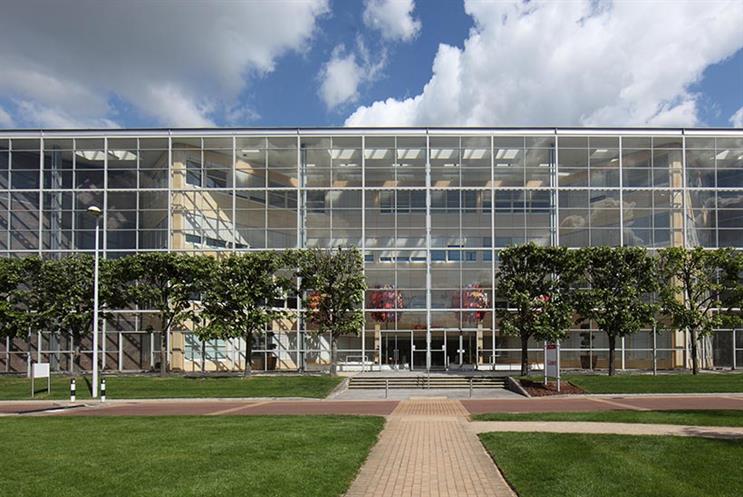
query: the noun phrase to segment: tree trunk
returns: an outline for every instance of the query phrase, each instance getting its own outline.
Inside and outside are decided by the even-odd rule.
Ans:
[[[615,353],[616,343],[616,337],[612,334],[608,335],[609,349],[609,376],[613,376],[615,371],[614,364]]]
[[[73,355],[71,363],[71,371],[73,375],[81,370],[81,337],[74,334],[72,334],[73,346]]]
[[[528,349],[528,335],[521,335],[521,376],[528,376],[529,372]]]
[[[163,330],[161,334],[160,347],[160,376],[162,377],[166,376],[167,372],[167,330]]]
[[[337,347],[335,335],[331,334],[331,355],[330,376],[337,376]]]
[[[696,330],[692,328],[690,331],[691,341],[691,354],[692,368],[692,372],[695,376],[698,372],[698,339]]]
[[[252,332],[248,332],[245,336],[245,352],[246,360],[245,367],[243,373],[244,377],[250,376],[252,371]]]

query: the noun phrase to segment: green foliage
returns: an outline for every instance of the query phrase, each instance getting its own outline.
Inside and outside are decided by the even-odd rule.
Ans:
[[[250,369],[251,348],[253,333],[264,331],[272,322],[288,316],[284,309],[275,306],[277,300],[283,299],[294,287],[293,280],[282,274],[283,264],[285,259],[282,253],[265,251],[229,255],[210,263],[210,270],[201,287],[201,311],[196,319],[197,324],[196,331],[202,340],[217,338],[225,339],[243,337],[246,341],[246,374]]]
[[[582,284],[577,290],[577,308],[583,318],[595,321],[600,329],[607,333],[609,340],[609,375],[614,373],[614,353],[616,345],[616,338],[634,334],[654,321],[659,306],[652,302],[652,295],[658,288],[657,265],[644,248],[636,247],[590,247],[577,252],[577,268],[581,274]]]
[[[137,306],[141,309],[151,309],[159,312],[161,330],[164,334],[173,327],[181,326],[194,315],[193,301],[204,282],[208,278],[213,267],[211,259],[207,256],[190,255],[170,252],[146,252],[120,259],[111,269],[111,280],[115,281],[122,292],[116,292],[121,300]],[[161,357],[160,368],[163,374],[167,371],[165,340],[161,339],[160,353]]]
[[[73,364],[79,366],[81,340],[92,333],[94,309],[94,256],[85,254],[55,259],[45,259],[38,265],[29,260],[33,267],[32,284],[34,295],[26,301],[37,312],[34,324],[38,329],[42,328],[72,335],[74,347],[74,357]],[[99,262],[99,317],[104,320],[110,299],[109,269],[108,262],[102,258]]]
[[[317,324],[319,333],[329,333],[335,337],[342,334],[358,334],[363,327],[364,319],[362,308],[364,292],[366,288],[365,278],[363,272],[363,260],[359,251],[355,248],[334,251],[312,250],[301,251],[298,268],[301,279],[301,289],[308,295],[306,305],[311,320]],[[308,302],[313,294],[319,295],[316,306]]]
[[[692,367],[695,375],[698,369],[698,338],[710,335],[714,329],[722,326],[725,318],[725,306],[721,298],[726,291],[737,288],[739,259],[731,249],[707,250],[700,247],[688,250],[682,248],[674,247],[660,250],[661,296],[664,313],[668,316],[676,329],[689,331],[691,335],[691,345]]]
[[[27,335],[30,331],[38,329],[50,311],[47,307],[42,305],[38,292],[38,281],[42,260],[37,257],[28,257],[24,258],[0,258],[0,337],[17,337]]]
[[[572,322],[573,311],[569,284],[573,280],[574,256],[567,249],[560,247],[544,247],[533,244],[505,248],[500,254],[500,264],[496,282],[496,288],[499,295],[506,300],[506,307],[497,309],[497,316],[500,320],[501,330],[506,334],[520,337],[522,349],[521,375],[528,375],[528,340],[532,337],[537,340],[556,341],[563,339]]]
[[[332,250],[315,250],[297,251],[291,255],[297,268],[300,284],[308,319],[317,326],[317,332],[330,334],[331,340],[331,354],[332,358],[331,373],[335,374],[336,364],[336,338],[343,334],[358,334],[364,325],[364,316],[362,307],[366,282],[363,270],[363,258],[357,248]]]

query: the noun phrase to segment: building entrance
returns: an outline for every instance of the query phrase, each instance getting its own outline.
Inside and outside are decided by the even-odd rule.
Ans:
[[[477,358],[477,340],[476,333],[472,332],[466,332],[459,330],[446,330],[446,353],[447,369],[458,370],[475,369]]]
[[[396,370],[409,370],[410,366],[412,347],[412,336],[411,332],[382,332],[381,341],[381,350],[382,364]]]

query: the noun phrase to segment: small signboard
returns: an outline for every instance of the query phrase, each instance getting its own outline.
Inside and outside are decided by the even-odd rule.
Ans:
[[[560,348],[559,343],[549,343],[545,342],[544,349],[544,382],[546,386],[549,377],[555,378],[557,382],[557,391],[560,392]]]
[[[35,391],[35,378],[47,378],[47,393],[51,393],[50,388],[51,384],[50,381],[51,377],[50,372],[50,363],[33,363],[31,370],[31,397],[34,397]]]

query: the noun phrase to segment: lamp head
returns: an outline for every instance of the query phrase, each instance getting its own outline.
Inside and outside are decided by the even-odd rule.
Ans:
[[[87,212],[91,215],[96,218],[100,217],[102,213],[102,211],[99,207],[95,206],[92,206],[88,207]]]

